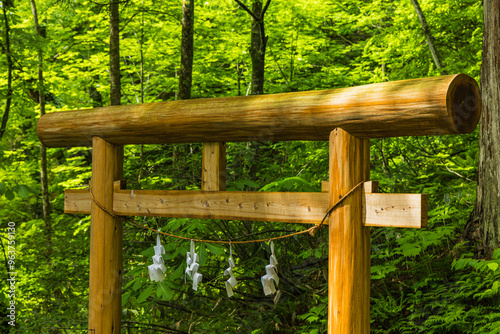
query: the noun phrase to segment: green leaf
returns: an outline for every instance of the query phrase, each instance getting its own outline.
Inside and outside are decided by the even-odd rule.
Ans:
[[[159,298],[164,301],[168,301],[172,299],[174,293],[164,282],[160,282],[158,285],[161,292],[161,296],[160,294]]]
[[[401,249],[404,256],[406,257],[415,256],[419,255],[422,249],[421,249],[419,245],[413,244],[404,244],[399,248]]]
[[[30,191],[30,188],[24,185],[18,185],[17,188],[17,192],[20,198],[21,197],[23,199],[27,199],[32,193],[32,191]]]
[[[6,187],[5,184],[1,183],[0,184],[0,197],[3,196],[6,191]]]
[[[8,200],[10,201],[14,199],[15,195],[13,191],[9,189],[7,191],[6,189],[5,196],[7,199]]]
[[[198,251],[199,253],[199,262],[200,266],[206,265],[205,264],[207,260],[207,250],[205,246],[205,244],[200,244]]]
[[[495,250],[493,254],[493,258],[496,259],[500,259],[500,248],[499,248]]]
[[[500,281],[495,281],[493,284],[491,289],[494,294],[497,294],[499,290],[500,285]]]
[[[143,283],[141,279],[137,279],[134,284],[132,288],[133,288],[134,291],[136,291],[142,287]]]
[[[122,295],[122,306],[124,306],[130,297],[132,292],[133,291],[130,291]]]
[[[456,261],[453,265],[454,269],[457,270],[463,269],[468,263],[469,263],[470,259],[464,258],[465,259],[460,259]]]
[[[154,288],[154,284],[149,284],[147,288],[141,292],[141,293],[137,299],[137,303],[141,303],[148,299],[152,293]]]
[[[491,263],[487,263],[489,264],[487,265],[490,270],[495,271],[498,269],[499,265],[498,263],[492,262]]]
[[[184,271],[184,263],[179,266],[178,267],[170,276],[170,280],[174,280],[180,278],[182,274]]]
[[[217,255],[221,255],[225,254],[225,252],[223,248],[223,246],[216,244],[207,243],[206,246],[207,248],[212,254]]]

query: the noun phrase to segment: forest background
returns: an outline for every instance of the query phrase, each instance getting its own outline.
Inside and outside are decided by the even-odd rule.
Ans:
[[[1,330],[22,333],[87,333],[88,284],[90,217],[63,214],[63,189],[87,186],[91,175],[91,148],[47,149],[48,203],[43,204],[41,166],[45,161],[35,130],[41,113],[109,105],[111,98],[110,82],[109,4],[92,1],[37,1],[37,24],[32,11],[34,1],[1,1],[0,99],[3,118],[0,131],[0,204],[2,252],[0,305],[8,306],[8,222],[15,222],[16,328],[7,325],[6,307],[0,306]],[[372,228],[371,263],[371,332],[376,333],[499,333],[500,324],[500,252],[495,251],[485,260],[477,237],[467,223],[476,201],[479,129],[468,135],[379,139],[371,141],[371,179],[379,181],[382,192],[429,193],[429,227],[421,230],[386,228]],[[440,0],[419,2],[429,28],[423,29],[415,8],[415,0],[367,1],[272,0],[265,14],[266,45],[263,93],[274,93],[322,89],[465,72],[479,82],[483,32],[483,10],[481,0]],[[260,282],[270,252],[266,244],[233,245],[238,283],[233,299],[227,299],[222,273],[227,266],[228,249],[218,245],[198,244],[203,282],[196,293],[184,282],[185,256],[190,243],[175,239],[163,239],[167,271],[164,283],[151,282],[147,272],[157,235],[129,224],[124,225],[122,332],[129,333],[326,333],[327,314],[327,272],[328,238],[324,230],[315,237],[303,235],[274,243],[279,265],[280,284],[278,294],[265,298]],[[121,104],[135,104],[179,99],[182,14],[182,1],[128,0],[119,3]],[[233,0],[194,1],[194,50],[191,99],[256,94],[252,87],[251,16]],[[328,179],[328,142],[252,142],[227,144],[227,189],[232,190],[275,191],[319,191],[321,181]],[[201,181],[201,144],[125,146],[125,177],[131,189],[199,189]],[[137,218],[140,223],[190,237],[231,239],[274,236],[305,228],[290,224],[211,221],[193,219]]]

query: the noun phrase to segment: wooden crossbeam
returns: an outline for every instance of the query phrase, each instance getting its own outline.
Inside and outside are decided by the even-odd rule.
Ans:
[[[364,201],[363,222],[365,226],[392,227],[421,228],[427,227],[427,194],[409,194],[365,193]]]
[[[464,74],[379,83],[357,87],[299,92],[171,101],[133,105],[111,106],[99,108],[48,113],[38,120],[37,131],[40,140],[46,147],[90,146],[92,136],[98,136],[115,145],[169,143],[313,140],[327,140],[332,129],[339,127],[359,138],[377,138],[407,136],[469,133],[475,128],[480,115],[481,103],[478,85],[474,79]]]
[[[247,192],[223,191],[173,191],[151,190],[125,190],[115,186],[113,197],[113,209],[116,214],[126,216],[178,217],[208,219],[242,220],[318,224],[323,218],[329,207],[329,198],[326,192]],[[372,181],[365,184],[363,207],[363,224],[366,226],[419,228],[427,226],[427,196],[420,194],[390,194],[366,192],[367,189],[373,189],[377,183]],[[89,190],[65,190],[65,213],[86,214],[90,213],[91,200]]]

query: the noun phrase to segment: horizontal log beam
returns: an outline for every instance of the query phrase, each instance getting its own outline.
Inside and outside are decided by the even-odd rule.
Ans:
[[[474,79],[463,74],[381,83],[349,88],[252,96],[183,100],[135,105],[113,106],[83,110],[66,111],[46,114],[38,122],[37,130],[40,141],[49,147],[89,146],[93,136],[98,136],[113,144],[141,144],[203,142],[276,141],[303,140],[328,140],[330,132],[335,128],[339,127],[359,138],[367,138],[470,133],[476,126],[480,114],[481,104],[478,86]]]
[[[116,214],[126,216],[145,216],[237,220],[301,223],[316,224],[320,223],[329,208],[329,194],[322,192],[315,193],[285,192],[244,192],[222,191],[171,191],[149,190],[114,190],[113,209]],[[418,194],[397,194],[365,193],[363,204],[364,211],[362,223],[367,226],[404,227],[416,228],[427,226],[427,196]],[[65,190],[65,213],[89,214],[91,203],[89,190]],[[375,183],[367,182],[370,187]]]

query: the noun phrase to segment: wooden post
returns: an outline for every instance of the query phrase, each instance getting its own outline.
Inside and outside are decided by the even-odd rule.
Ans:
[[[359,187],[332,214],[329,219],[329,280],[328,334],[369,334],[370,330],[370,232],[369,227],[362,226],[362,209],[363,187]],[[329,181],[330,206],[360,182],[369,180],[369,140],[357,138],[339,128],[330,133],[330,148]]]
[[[89,278],[89,317],[88,326],[89,332],[97,334],[121,333],[121,295],[122,273],[122,219],[113,217],[104,211],[92,201],[91,209],[90,271]],[[115,180],[121,180],[123,175],[123,146],[113,145],[98,137],[93,137],[92,166],[92,191],[95,199],[109,211],[113,211],[113,184]]]
[[[219,142],[209,142],[203,144],[202,173],[202,184],[201,189],[205,191],[222,191],[226,190],[226,144]]]

